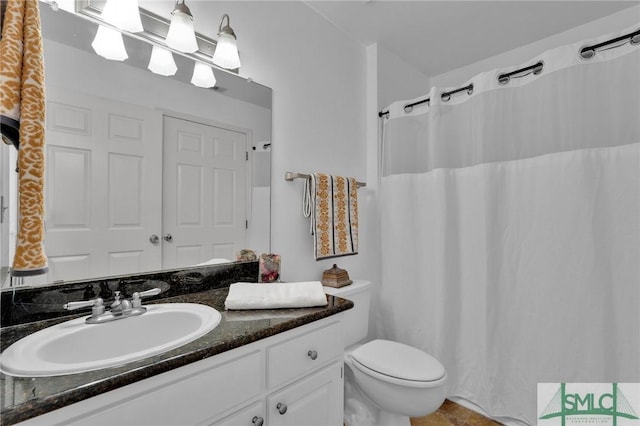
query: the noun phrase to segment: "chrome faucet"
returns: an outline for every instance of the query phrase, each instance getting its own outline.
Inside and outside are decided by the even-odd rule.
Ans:
[[[147,309],[142,306],[141,298],[156,295],[161,293],[161,288],[153,288],[153,289],[141,292],[137,292],[133,293],[132,301],[121,297],[119,291],[115,291],[115,300],[110,306],[110,310],[105,312],[104,302],[102,298],[98,298],[86,301],[69,302],[62,307],[66,310],[73,310],[88,307],[92,307],[92,315],[86,319],[86,323],[91,324],[97,324],[116,320],[134,316],[142,315]]]
[[[114,302],[110,305],[112,314],[120,313],[123,315],[129,314],[132,309],[132,304],[129,300],[120,298],[120,291],[114,291],[115,298]]]

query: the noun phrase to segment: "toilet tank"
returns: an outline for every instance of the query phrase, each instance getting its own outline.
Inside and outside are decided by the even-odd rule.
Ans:
[[[367,337],[369,321],[369,313],[371,294],[371,282],[362,280],[355,280],[352,284],[340,288],[324,287],[325,293],[331,295],[354,301],[354,307],[344,312],[343,322],[344,340],[345,338],[344,346],[345,348],[359,342]]]

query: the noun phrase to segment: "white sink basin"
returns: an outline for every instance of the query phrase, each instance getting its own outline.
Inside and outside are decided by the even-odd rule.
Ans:
[[[0,355],[0,369],[8,375],[34,377],[63,375],[83,372],[120,365],[162,353],[181,346],[198,338],[212,330],[220,323],[221,315],[218,311],[206,305],[187,303],[145,305],[148,310],[143,314],[101,324],[85,324],[85,317],[68,321],[36,332],[14,343]]]

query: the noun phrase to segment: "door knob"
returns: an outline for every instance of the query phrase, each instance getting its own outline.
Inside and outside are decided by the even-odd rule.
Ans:
[[[167,233],[167,234],[164,235],[163,239],[168,242],[171,242],[173,237],[172,236],[172,235]]]
[[[278,409],[279,414],[283,415],[287,412],[287,408],[288,408],[286,404],[282,403],[278,403],[276,406],[277,411]]]
[[[313,350],[309,350],[307,354],[312,360],[316,360],[318,356],[318,355],[317,351]]]
[[[158,244],[160,242],[160,238],[155,234],[154,234],[150,236],[149,241],[153,244]]]
[[[254,416],[252,419],[252,424],[254,424],[256,426],[263,426],[264,420],[263,418],[258,416]]]

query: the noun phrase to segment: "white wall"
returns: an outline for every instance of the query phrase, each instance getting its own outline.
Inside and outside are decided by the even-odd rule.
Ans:
[[[540,40],[518,48],[468,65],[442,74],[431,77],[429,87],[457,87],[463,84],[477,74],[498,68],[524,65],[528,61],[547,50],[560,46],[570,44],[611,33],[617,33],[629,27],[637,28],[640,21],[640,4],[619,12]]]
[[[379,43],[377,44],[378,82],[378,109],[380,110],[398,100],[414,98],[427,90],[429,86],[429,77],[409,64]]]
[[[371,253],[374,260],[371,264],[367,278],[371,279],[375,292],[380,284],[379,280],[381,263],[385,260],[381,258],[378,219],[377,189],[378,173],[378,157],[383,119],[379,118],[378,112],[395,100],[414,97],[416,93],[422,93],[428,85],[429,78],[425,75],[378,43],[366,47],[366,85],[367,95],[366,108],[367,164],[366,163],[368,184],[367,195],[367,206],[370,218],[369,225],[366,231],[372,238],[372,246]],[[370,321],[369,338],[382,335],[375,329],[378,298],[372,298],[372,308],[370,312]]]

